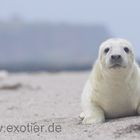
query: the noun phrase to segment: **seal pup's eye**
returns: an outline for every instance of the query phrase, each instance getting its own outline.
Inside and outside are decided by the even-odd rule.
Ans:
[[[129,53],[130,51],[128,47],[125,47],[124,50],[126,53]]]
[[[108,48],[107,47],[104,51],[106,55],[108,53],[110,49]]]

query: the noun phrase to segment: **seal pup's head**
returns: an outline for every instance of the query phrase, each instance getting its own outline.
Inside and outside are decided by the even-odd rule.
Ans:
[[[124,39],[113,38],[106,41],[101,44],[99,52],[99,58],[98,58],[100,65],[101,69],[103,69],[107,72],[113,72],[111,73],[121,72],[125,72],[130,71],[135,61],[133,48],[131,43]]]

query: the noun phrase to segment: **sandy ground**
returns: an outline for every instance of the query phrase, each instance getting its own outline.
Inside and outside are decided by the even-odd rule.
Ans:
[[[113,140],[111,139],[126,140],[140,140],[140,117],[134,117],[110,120],[103,124],[95,125],[82,125],[80,120],[78,116],[81,111],[80,102],[80,98],[83,87],[85,82],[88,77],[89,73],[87,72],[81,72],[73,73],[75,72],[67,73],[45,73],[38,73],[28,74],[24,73],[16,74],[10,74],[6,77],[0,79],[0,129],[0,140],[57,140],[55,139],[62,140]]]

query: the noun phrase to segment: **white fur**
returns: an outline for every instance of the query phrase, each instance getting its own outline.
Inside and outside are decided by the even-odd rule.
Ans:
[[[123,117],[138,114],[140,115],[140,106],[139,108],[140,102],[140,70],[134,59],[134,54],[132,45],[127,41],[123,39],[109,39],[101,44],[99,52],[99,56],[94,66],[90,76],[84,88],[81,100],[82,100],[82,105],[83,111],[81,115],[80,116],[83,120],[83,124],[91,124],[100,123],[104,122],[106,118],[112,118]],[[122,56],[122,60],[121,67],[117,68],[110,68],[111,63],[110,62],[110,56],[113,54],[119,54]],[[131,50],[128,54],[124,51],[124,47],[127,47]],[[109,48],[110,50],[106,55],[104,52],[105,48]]]

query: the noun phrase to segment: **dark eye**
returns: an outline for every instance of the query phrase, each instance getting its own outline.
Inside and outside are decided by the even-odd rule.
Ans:
[[[130,53],[128,52],[130,51],[128,47],[125,47],[124,50],[126,53]]]
[[[107,48],[103,51],[107,54],[108,53],[110,49],[108,48]]]

